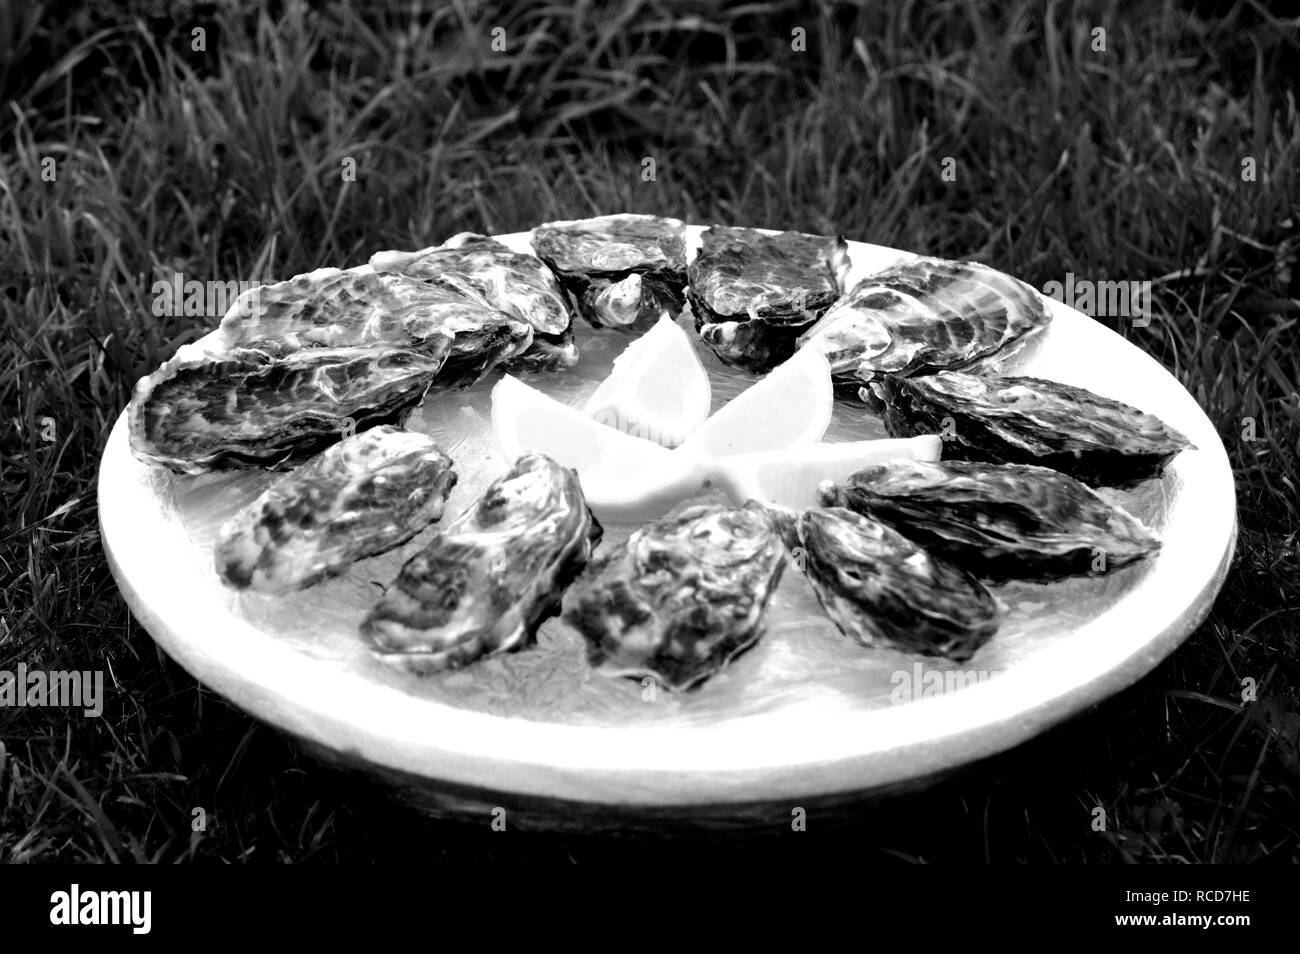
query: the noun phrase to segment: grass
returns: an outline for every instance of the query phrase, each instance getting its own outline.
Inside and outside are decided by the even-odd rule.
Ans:
[[[109,696],[103,718],[85,719],[60,709],[0,709],[0,861],[317,861],[420,858],[590,859],[625,851],[621,843],[538,835],[485,841],[487,830],[431,821],[395,804],[367,780],[329,769],[211,694],[162,656],[125,609],[103,560],[93,496],[98,454],[135,381],[215,319],[152,316],[152,281],[179,271],[198,280],[278,279],[322,265],[360,263],[373,249],[425,245],[464,228],[503,233],[549,219],[628,209],[716,221],[836,231],[855,239],[991,263],[1037,285],[1066,276],[1153,281],[1154,321],[1143,329],[1104,319],[1171,369],[1219,428],[1236,473],[1241,530],[1236,562],[1210,618],[1168,662],[1096,711],[925,793],[874,807],[836,833],[837,844],[871,860],[1300,861],[1300,625],[1300,332],[1300,120],[1293,81],[1300,59],[1296,25],[1257,4],[956,2],[858,7],[784,2],[469,3],[210,3],[0,4],[0,445],[0,485],[6,504],[0,539],[0,668],[106,669]],[[763,852],[791,842],[773,835],[728,849]],[[1257,680],[1258,701],[1242,703],[1242,678]],[[211,819],[206,832],[191,831],[196,806]],[[1106,809],[1107,831],[1092,830],[1094,807]],[[356,160],[356,182],[340,176],[345,157]],[[643,158],[655,159],[655,180],[642,180]],[[1105,51],[1094,50],[1094,27],[1105,28]]]

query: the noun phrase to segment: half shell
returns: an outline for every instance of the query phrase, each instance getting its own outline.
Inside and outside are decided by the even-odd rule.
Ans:
[[[863,469],[843,484],[826,486],[820,494],[824,506],[844,506],[889,524],[936,555],[949,559],[984,579],[1051,579],[1070,575],[1107,572],[1147,556],[1159,548],[1159,542],[1142,523],[1083,484],[1059,472],[1038,466],[956,461],[931,462],[897,460]]]
[[[997,630],[1001,610],[993,595],[972,575],[933,556],[887,525],[840,507],[810,509],[800,513],[797,524],[798,547],[794,551],[796,565],[802,566],[825,612],[844,634],[867,646],[884,644],[907,651],[964,661]]]
[[[769,516],[761,506],[753,503],[737,510],[719,505],[698,505],[633,532],[623,551],[605,556],[575,589],[564,617],[587,636],[590,662],[611,675],[653,678],[668,689],[682,690],[702,683],[760,638],[762,615],[785,567],[786,554]]]
[[[982,264],[921,257],[910,259],[860,281],[799,339],[799,345],[815,340],[831,362],[833,374],[839,379],[859,378],[867,381],[885,373],[906,376],[964,367],[1002,353],[1021,338],[1046,326],[1050,319],[1041,296],[1027,284]]]
[[[1194,445],[1155,416],[1087,390],[1040,378],[1011,376],[978,376],[957,372],[941,372],[931,376],[907,378],[885,377],[869,388],[885,402],[884,420],[891,435],[899,436],[938,432],[945,436],[944,457],[1038,464],[1062,471],[1091,484],[1125,484],[1158,474],[1173,455]]]
[[[820,318],[842,293],[850,265],[846,241],[841,237],[826,237],[791,231],[770,235],[755,229],[715,226],[703,231],[701,248],[688,269],[688,297],[695,315],[696,329],[724,363],[756,373],[765,372],[794,354],[796,338]]]
[[[418,675],[463,666],[485,655],[517,649],[529,642],[541,622],[558,612],[564,589],[585,566],[602,533],[600,526],[586,506],[576,473],[537,453],[519,457],[507,473],[489,486],[483,496],[409,560],[362,625],[362,632],[379,660]]]
[[[128,410],[130,448],[137,459],[191,474],[226,468],[290,466],[350,433],[383,423],[401,423],[430,387],[441,368],[451,341],[441,337],[427,341],[421,351],[380,348],[310,348],[276,359],[259,350],[240,350],[219,358],[173,359],[138,383]]]
[[[395,548],[441,517],[446,498],[457,480],[451,461],[427,435],[381,425],[338,442],[293,471],[282,476],[221,529],[216,549],[217,572],[229,586],[273,593],[302,588],[343,572],[355,561]]]
[[[686,278],[685,224],[677,219],[649,215],[617,214],[580,220],[550,222],[537,227],[531,232],[534,251],[556,274],[573,297],[581,314],[595,327],[613,326],[640,332],[648,330],[664,311],[674,319],[683,307]]]

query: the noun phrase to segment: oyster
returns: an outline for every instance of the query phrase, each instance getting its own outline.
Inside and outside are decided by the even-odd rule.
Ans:
[[[1029,465],[958,461],[926,462],[900,459],[862,469],[840,485],[829,484],[818,494],[824,506],[843,506],[888,523],[936,555],[952,560],[983,579],[1051,579],[1070,575],[1105,572],[1141,559],[1159,548],[1159,542],[1141,522],[1073,478],[1047,468]]]
[[[505,475],[492,483],[481,498],[407,562],[361,627],[376,656],[386,663],[419,674],[460,667],[484,655],[516,649],[528,642],[541,622],[558,611],[564,589],[585,566],[601,535],[601,527],[587,508],[576,473],[537,453],[520,456]]]
[[[457,480],[451,461],[428,436],[390,426],[381,426],[347,437],[276,481],[221,529],[216,549],[217,572],[228,585],[273,593],[302,588],[339,573],[359,559],[381,553],[404,542],[441,517],[446,498]]]
[[[910,378],[886,377],[868,387],[885,402],[884,420],[890,433],[898,437],[932,432],[946,434],[944,457],[1038,464],[1067,473],[1090,484],[1125,484],[1158,474],[1173,455],[1195,445],[1155,416],[1087,390],[1039,378],[1011,376],[978,376],[957,372],[941,372],[935,375]]]
[[[384,423],[401,423],[426,392],[441,369],[450,341],[442,337],[426,342],[422,351],[381,348],[311,348],[276,359],[259,350],[239,350],[218,358],[173,359],[138,383],[128,410],[130,448],[138,459],[192,475],[220,468],[288,466],[340,439],[346,433]]]
[[[922,257],[908,260],[861,280],[798,340],[799,345],[815,340],[831,362],[833,375],[838,379],[859,378],[865,380],[888,374],[906,376],[964,367],[1003,352],[1015,341],[1044,327],[1051,319],[1039,294],[1028,285],[983,264]]]
[[[765,372],[792,355],[799,334],[810,327],[841,296],[850,265],[846,241],[841,237],[826,237],[790,231],[769,235],[754,229],[713,226],[702,233],[702,247],[688,269],[688,297],[695,315],[696,329],[724,363],[755,373]]]
[[[679,220],[649,215],[619,214],[581,220],[545,223],[532,231],[532,244],[538,256],[554,271],[575,300],[579,312],[595,327],[612,326],[640,332],[649,329],[664,311],[674,319],[683,307],[686,278],[685,224]]]
[[[998,629],[1001,608],[989,591],[969,573],[932,556],[889,526],[844,508],[830,507],[802,511],[795,524],[799,550],[794,551],[825,612],[844,634],[867,646],[883,643],[907,651],[965,661]]]
[[[368,269],[341,270],[327,267],[275,284],[254,287],[241,294],[219,326],[218,336],[228,350],[253,349],[277,357],[314,347],[388,347],[446,353],[446,361],[438,379],[439,386],[467,387],[497,364],[526,350],[533,339],[530,325],[499,310],[468,285],[397,273],[377,273]]]
[[[571,328],[571,313],[567,296],[552,271],[533,255],[516,252],[493,238],[468,232],[458,234],[439,246],[409,253],[390,251],[379,252],[371,257],[370,264],[379,274],[394,273],[467,287],[472,295],[482,297],[494,308],[528,324],[532,329],[532,344],[520,354],[505,361],[504,368],[511,371],[559,369],[572,366],[579,359]]]
[[[786,565],[784,548],[767,512],[753,501],[740,510],[718,505],[698,505],[633,532],[623,551],[603,557],[576,588],[564,615],[588,640],[590,662],[612,675],[651,676],[671,690],[686,689],[707,679],[760,638],[762,615]]]

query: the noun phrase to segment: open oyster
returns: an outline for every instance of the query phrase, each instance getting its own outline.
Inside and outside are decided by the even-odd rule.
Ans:
[[[701,683],[760,638],[762,615],[786,565],[784,549],[765,509],[753,502],[738,510],[719,505],[697,505],[635,531],[621,552],[604,556],[575,588],[564,617],[586,635],[590,661],[610,675],[651,676],[667,688],[679,691]]]
[[[427,340],[420,351],[379,348],[309,348],[276,359],[259,350],[239,350],[219,358],[172,359],[138,383],[128,410],[130,448],[138,459],[190,474],[225,468],[290,466],[350,433],[383,423],[401,423],[424,395],[439,372],[450,344],[449,338]]]
[[[405,564],[398,576],[364,622],[361,629],[378,659],[418,675],[461,666],[482,656],[516,649],[528,642],[542,621],[558,612],[564,589],[585,566],[601,535],[601,527],[587,508],[576,473],[539,454],[521,455],[507,473],[489,486],[483,496]]]
[[[278,283],[251,288],[240,295],[219,326],[218,336],[228,350],[255,349],[277,357],[314,347],[383,346],[412,350],[432,350],[447,355],[437,386],[467,387],[497,364],[526,350],[533,339],[530,324],[496,309],[469,285],[452,283],[433,277],[416,277],[398,272],[376,273],[370,270],[325,268]]]
[[[216,549],[217,572],[230,587],[275,593],[305,587],[342,572],[358,559],[382,553],[408,540],[442,515],[445,500],[457,479],[450,460],[428,436],[390,426],[380,426],[348,437],[281,477],[221,529]]]
[[[688,269],[688,297],[695,315],[696,329],[724,363],[756,373],[767,371],[792,355],[799,334],[810,327],[841,296],[850,265],[846,241],[841,237],[826,237],[791,231],[770,235],[754,229],[713,226],[702,233],[702,247]]]
[[[937,556],[952,560],[982,578],[998,580],[1013,578],[1044,580],[1077,574],[1100,573],[1131,563],[1159,549],[1159,542],[1141,522],[1073,478],[1047,468],[1029,465],[958,461],[929,462],[899,459],[863,469],[841,484],[827,484],[819,494],[825,506],[844,506],[890,524]]]
[[[556,274],[573,297],[581,314],[595,327],[612,326],[640,332],[648,330],[664,311],[674,319],[683,307],[686,278],[685,224],[679,220],[649,215],[616,214],[580,220],[550,222],[537,227],[531,232],[534,251]]]
[[[473,295],[480,296],[496,309],[527,323],[532,329],[532,344],[522,353],[506,360],[503,365],[510,371],[559,369],[572,366],[579,357],[573,339],[569,301],[554,273],[535,256],[514,251],[494,238],[467,232],[456,235],[441,245],[414,252],[383,251],[372,255],[370,265],[379,273],[395,273],[467,287]]]
[[[1158,474],[1171,457],[1192,444],[1181,434],[1152,415],[1087,390],[1039,378],[1010,376],[978,376],[957,372],[941,372],[931,376],[907,378],[886,377],[868,387],[885,402],[884,420],[890,433],[898,437],[932,432],[945,434],[944,457],[1038,464],[1062,471],[1091,484],[1125,484]]]
[[[1045,327],[1050,318],[1040,296],[1030,286],[983,264],[922,257],[910,259],[860,281],[799,339],[799,345],[815,340],[827,355],[835,378],[870,380],[885,373],[905,376],[965,367],[1002,352],[1023,336]]]
[[[1002,610],[990,592],[969,573],[934,557],[895,530],[875,520],[837,506],[805,510],[798,515],[796,562],[801,564],[825,612],[844,634],[867,646],[883,644],[918,653],[965,661],[996,632]]]

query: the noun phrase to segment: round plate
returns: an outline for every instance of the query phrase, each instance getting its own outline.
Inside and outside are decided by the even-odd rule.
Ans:
[[[772,601],[763,640],[698,690],[676,695],[592,672],[586,664],[581,637],[558,618],[543,624],[536,646],[423,679],[391,671],[368,656],[356,626],[404,561],[430,537],[432,529],[394,553],[363,561],[337,579],[280,599],[225,589],[213,569],[213,544],[218,525],[261,490],[270,478],[260,471],[181,478],[137,461],[129,452],[125,414],[117,421],[102,457],[99,485],[100,524],[111,567],[133,613],[167,653],[200,680],[255,716],[343,758],[404,781],[438,810],[466,813],[510,804],[548,825],[598,817],[627,823],[696,818],[759,823],[773,807],[788,822],[791,805],[837,803],[919,781],[1011,747],[1131,684],[1169,654],[1206,616],[1225,575],[1237,532],[1233,480],[1221,439],[1189,394],[1150,356],[1092,319],[1047,298],[1054,319],[1046,331],[1006,361],[1005,368],[1081,386],[1155,413],[1198,445],[1178,456],[1162,477],[1127,492],[1104,492],[1154,528],[1164,543],[1155,558],[1105,575],[1049,584],[1012,583],[995,589],[1009,610],[1000,632],[964,665],[859,645],[840,635],[821,613],[809,585],[791,565]],[[431,432],[455,461],[460,480],[448,503],[449,520],[506,469],[491,443],[488,393],[494,376],[468,390],[432,393],[406,426]],[[581,362],[569,371],[525,376],[529,383],[576,405],[595,387],[630,337],[577,325]],[[862,407],[839,401],[827,440],[849,440],[884,434]],[[723,367],[701,346],[717,407],[755,379]],[[910,253],[850,242],[854,280]],[[620,546],[633,526],[608,525],[602,547]],[[498,237],[514,248],[529,249],[523,233]],[[692,253],[702,229],[690,228]],[[212,347],[211,337],[187,348]]]

